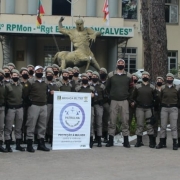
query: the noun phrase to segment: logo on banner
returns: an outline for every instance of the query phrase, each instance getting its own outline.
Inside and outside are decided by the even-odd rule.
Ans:
[[[88,102],[88,97],[84,97],[84,102]]]
[[[85,121],[85,113],[82,107],[79,105],[75,103],[70,103],[66,105],[65,105],[60,112],[60,122],[63,128],[70,132],[74,132],[80,129],[83,125]]]

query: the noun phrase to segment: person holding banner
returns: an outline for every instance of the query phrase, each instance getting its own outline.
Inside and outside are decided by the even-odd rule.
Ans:
[[[94,147],[93,146],[93,135],[94,131],[93,127],[94,119],[94,111],[93,102],[95,90],[94,87],[93,87],[88,84],[89,78],[87,74],[85,73],[84,72],[81,76],[82,83],[78,86],[75,88],[76,92],[92,93],[91,94],[92,99],[91,104],[92,102],[91,109],[91,129],[90,134],[91,132],[90,137],[90,148]]]
[[[105,86],[99,82],[99,73],[95,71],[92,74],[92,86],[93,86],[95,90],[94,103],[93,101],[94,108],[95,120],[95,124],[97,135],[97,140],[98,144],[97,147],[102,147],[101,143],[102,131],[102,124],[103,108],[103,96],[104,94]]]

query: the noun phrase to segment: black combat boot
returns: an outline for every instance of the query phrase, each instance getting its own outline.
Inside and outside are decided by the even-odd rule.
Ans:
[[[135,147],[140,147],[144,145],[142,142],[142,136],[137,135],[137,141],[135,145]]]
[[[93,148],[93,136],[90,136],[90,148]]]
[[[127,148],[131,148],[130,147],[128,136],[124,136],[124,142],[123,146]]]
[[[107,144],[106,143],[106,147],[109,147],[114,146],[114,137],[110,135],[109,136],[109,140]]]
[[[167,147],[166,143],[167,137],[166,137],[164,138],[163,139],[163,148],[166,148]]]
[[[7,153],[8,151],[1,145],[3,145],[3,141],[0,141],[0,152],[1,152]]]
[[[107,143],[108,141],[108,132],[106,131],[103,132],[103,136],[104,138],[103,143]]]
[[[34,144],[38,144],[37,134],[35,134],[34,137]]]
[[[48,142],[49,144],[49,136],[46,132],[45,138],[45,142]]]
[[[154,140],[154,136],[153,135],[149,135],[149,147],[151,148],[155,148],[156,146]]]
[[[180,138],[178,138],[178,147],[180,147]]]
[[[98,141],[97,131],[95,131],[95,138],[93,142],[94,144],[99,142]]]
[[[38,140],[38,145],[37,150],[48,151],[50,151],[50,149],[45,146],[45,143],[43,138],[42,138]]]
[[[178,150],[178,148],[177,139],[173,139],[173,150]]]
[[[153,140],[156,147],[157,144],[156,143],[156,137],[153,136]]]
[[[96,137],[98,138],[98,143],[97,147],[102,147],[101,140],[101,136]]]
[[[160,142],[159,143],[156,147],[156,149],[160,149],[163,148],[164,139],[166,138],[160,138]]]
[[[23,147],[21,147],[20,142],[21,144],[21,139],[16,139],[16,150],[23,151],[25,151],[25,148]]]
[[[35,151],[32,145],[33,145],[33,143],[32,139],[28,139],[27,142],[27,151],[32,153],[36,152]]]
[[[23,143],[26,144],[27,144],[26,137],[26,133],[23,134],[24,139],[23,137]]]
[[[6,146],[5,150],[8,152],[13,152],[13,151],[10,146],[11,142],[11,140],[6,140],[5,142]]]

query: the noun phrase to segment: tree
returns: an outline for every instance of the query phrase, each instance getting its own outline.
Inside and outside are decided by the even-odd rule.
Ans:
[[[144,54],[144,60],[145,70],[149,71],[151,75],[152,79],[154,82],[157,76],[161,76],[165,77],[168,71],[168,67],[167,46],[167,35],[166,31],[165,12],[165,0],[141,0],[142,9],[143,31]]]

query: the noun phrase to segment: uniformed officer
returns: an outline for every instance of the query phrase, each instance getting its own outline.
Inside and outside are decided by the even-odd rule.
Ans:
[[[93,71],[91,70],[87,70],[86,73],[88,75],[89,79],[88,83],[89,83],[90,86],[92,83],[92,78],[91,80]]]
[[[0,152],[7,152],[7,150],[2,146],[3,144],[3,136],[4,126],[5,110],[5,86],[3,81],[4,77],[4,72],[1,68],[0,70]]]
[[[5,139],[6,149],[8,152],[12,152],[12,150],[10,146],[11,140],[10,133],[11,135],[12,130],[12,126],[15,119],[15,130],[16,146],[16,150],[25,151],[25,148],[24,148],[20,146],[22,135],[22,130],[23,116],[22,97],[22,90],[23,88],[20,82],[19,81],[19,73],[17,70],[13,69],[11,73],[11,75],[12,81],[8,84],[6,84],[5,89],[5,96],[7,107],[7,112],[5,120],[5,131],[4,129]]]
[[[125,66],[125,61],[122,59],[118,59],[117,64],[117,68],[115,71],[111,72],[108,74],[108,78],[106,86],[106,88],[110,96],[111,101],[110,108],[110,123],[108,129],[109,137],[109,141],[106,145],[106,147],[114,146],[113,141],[114,137],[116,128],[116,124],[117,118],[119,111],[121,112],[122,122],[122,133],[124,137],[124,147],[125,147],[129,148],[130,146],[128,137],[129,135],[129,122],[128,124],[129,118],[129,105],[128,101],[129,95],[129,91],[131,83],[131,75],[127,72],[124,70]]]
[[[161,98],[161,92],[162,86],[164,83],[164,78],[159,76],[159,77],[156,78],[156,92],[158,100],[158,102],[154,107],[154,114],[156,121],[156,122],[153,127],[154,129],[154,133],[155,143],[156,145],[156,140],[158,133],[158,125],[161,124],[160,121],[161,117],[160,119],[161,107],[161,102],[160,104]],[[163,145],[164,146],[166,146],[166,140]]]
[[[52,144],[53,128],[53,99],[54,91],[59,91],[59,89],[56,83],[56,80],[52,77],[54,77],[54,72],[49,70],[47,71],[46,72],[46,82],[48,86],[47,104],[47,119],[46,123],[47,123],[46,129],[47,139],[51,140],[48,142],[51,144]]]
[[[173,85],[174,75],[170,73],[169,72],[166,76],[166,85],[163,85],[161,91],[161,105],[162,109],[161,110],[161,121],[160,138],[160,142],[156,147],[156,149],[159,149],[164,147],[163,145],[165,140],[166,134],[166,130],[168,122],[168,120],[170,120],[171,132],[173,140],[173,150],[178,150],[177,138],[178,138],[177,132],[177,128],[178,110],[178,102],[180,91],[180,87],[175,85]]]
[[[10,83],[10,77],[11,79],[10,75],[11,71],[8,66],[3,66],[3,70],[5,74],[4,81],[5,84]]]
[[[103,125],[101,126],[103,126],[102,135],[104,139],[104,141],[102,142],[107,143],[108,141],[108,123],[110,119],[110,104],[109,106],[110,101],[108,91],[107,93],[106,88],[104,92],[103,103],[103,116],[102,121]],[[105,86],[106,86],[107,80],[107,71],[106,69],[102,67],[101,69],[100,67],[100,73],[99,71],[100,77],[100,82]]]
[[[27,68],[23,67],[22,67],[20,71],[21,77],[21,83],[23,87],[23,123],[22,128],[23,136],[23,140],[24,144],[28,143],[26,141],[26,129],[27,113],[29,105],[29,98],[27,97],[25,97],[28,92],[28,86],[29,72]]]
[[[80,80],[79,75],[80,71],[79,68],[75,66],[74,68],[73,66],[73,72],[74,74],[73,79],[75,82],[75,86],[80,85],[81,79]]]
[[[44,139],[45,135],[46,128],[47,110],[47,85],[42,77],[43,75],[43,67],[38,65],[38,66],[35,67],[35,77],[32,78],[28,80],[28,86],[29,90],[27,96],[29,96],[31,103],[30,107],[28,109],[28,116],[26,125],[27,127],[27,138],[26,136],[27,142],[27,151],[30,152],[35,152],[35,151],[32,145],[32,141],[34,136],[35,128],[37,125],[37,131],[38,145],[37,150],[47,151],[51,151],[45,145]]]
[[[94,107],[94,122],[97,134],[97,137],[98,143],[97,147],[102,147],[101,141],[102,133],[102,124],[103,108],[103,101],[105,86],[99,82],[99,79],[100,77],[98,72],[94,71],[92,74],[92,86],[93,86],[95,90],[94,103],[93,101]]]
[[[76,84],[74,78],[73,80],[74,74],[74,72],[72,68],[70,67],[67,68],[67,69],[69,73],[69,82],[72,86],[72,92],[75,92],[75,88]]]
[[[29,78],[32,78],[34,74],[34,66],[30,64],[27,66],[27,68],[29,72]]]
[[[91,123],[90,138],[90,148],[94,147],[93,146],[93,135],[94,131],[93,127],[94,119],[94,111],[93,102],[94,94],[95,90],[94,87],[93,87],[88,84],[89,78],[87,74],[85,73],[84,72],[81,76],[81,80],[82,80],[80,85],[75,88],[76,92],[91,93],[92,100],[91,103]]]
[[[52,65],[54,75],[54,79],[57,81],[59,81],[59,75],[58,77],[59,71],[59,66],[55,64]]]
[[[154,136],[154,131],[152,123],[149,122],[149,119],[152,117],[153,113],[152,115],[153,110],[154,102],[156,95],[155,87],[151,84],[149,82],[150,78],[150,74],[148,72],[144,71],[142,74],[142,83],[135,86],[135,88],[132,95],[133,103],[132,101],[131,106],[135,106],[136,103],[136,109],[137,127],[136,132],[137,138],[137,142],[135,146],[136,147],[140,147],[143,145],[142,140],[144,125],[144,120],[146,120],[147,133],[149,137],[149,146],[150,148],[154,148],[155,147]]]

